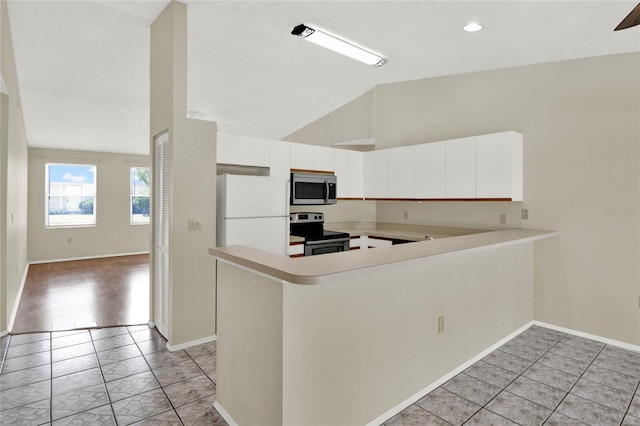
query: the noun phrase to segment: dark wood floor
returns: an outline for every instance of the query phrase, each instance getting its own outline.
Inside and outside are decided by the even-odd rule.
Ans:
[[[149,319],[149,255],[146,254],[30,265],[18,310],[11,332],[11,334],[41,331],[60,331],[81,328],[118,326],[125,325],[146,324]]]

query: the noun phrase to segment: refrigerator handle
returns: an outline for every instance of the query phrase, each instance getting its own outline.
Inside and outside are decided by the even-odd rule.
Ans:
[[[286,189],[286,226],[285,228],[287,231],[284,236],[285,240],[285,251],[284,255],[286,256],[290,255],[288,250],[290,242],[290,213],[291,179],[285,181]]]

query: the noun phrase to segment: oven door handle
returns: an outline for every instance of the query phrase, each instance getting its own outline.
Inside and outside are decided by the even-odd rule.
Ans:
[[[340,238],[338,239],[323,240],[313,241],[305,241],[304,245],[309,245],[309,246],[313,245],[328,244],[342,244],[350,240],[347,238]]]

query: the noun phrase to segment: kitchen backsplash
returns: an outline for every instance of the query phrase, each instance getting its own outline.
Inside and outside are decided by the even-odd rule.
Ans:
[[[376,208],[376,222],[407,224],[458,227],[485,229],[520,228],[522,223],[521,214],[522,202],[516,202],[414,202],[378,201]],[[500,214],[507,214],[507,224],[500,224]]]
[[[307,211],[324,213],[326,224],[347,222],[354,223],[393,223],[411,225],[421,225],[455,227],[483,229],[520,228],[522,224],[521,214],[522,202],[426,202],[384,201],[372,201],[340,200],[334,205],[304,206],[290,206],[290,212],[303,212]],[[500,217],[503,213],[507,215],[507,224],[500,224]]]

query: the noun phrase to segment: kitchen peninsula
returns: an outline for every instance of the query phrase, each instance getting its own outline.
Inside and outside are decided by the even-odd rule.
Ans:
[[[366,250],[360,250],[294,259],[240,246],[209,249],[217,261],[218,375],[216,407],[239,424],[334,425],[379,423],[446,374],[533,320],[533,254],[535,241],[557,236],[556,232],[519,229],[507,229]]]

